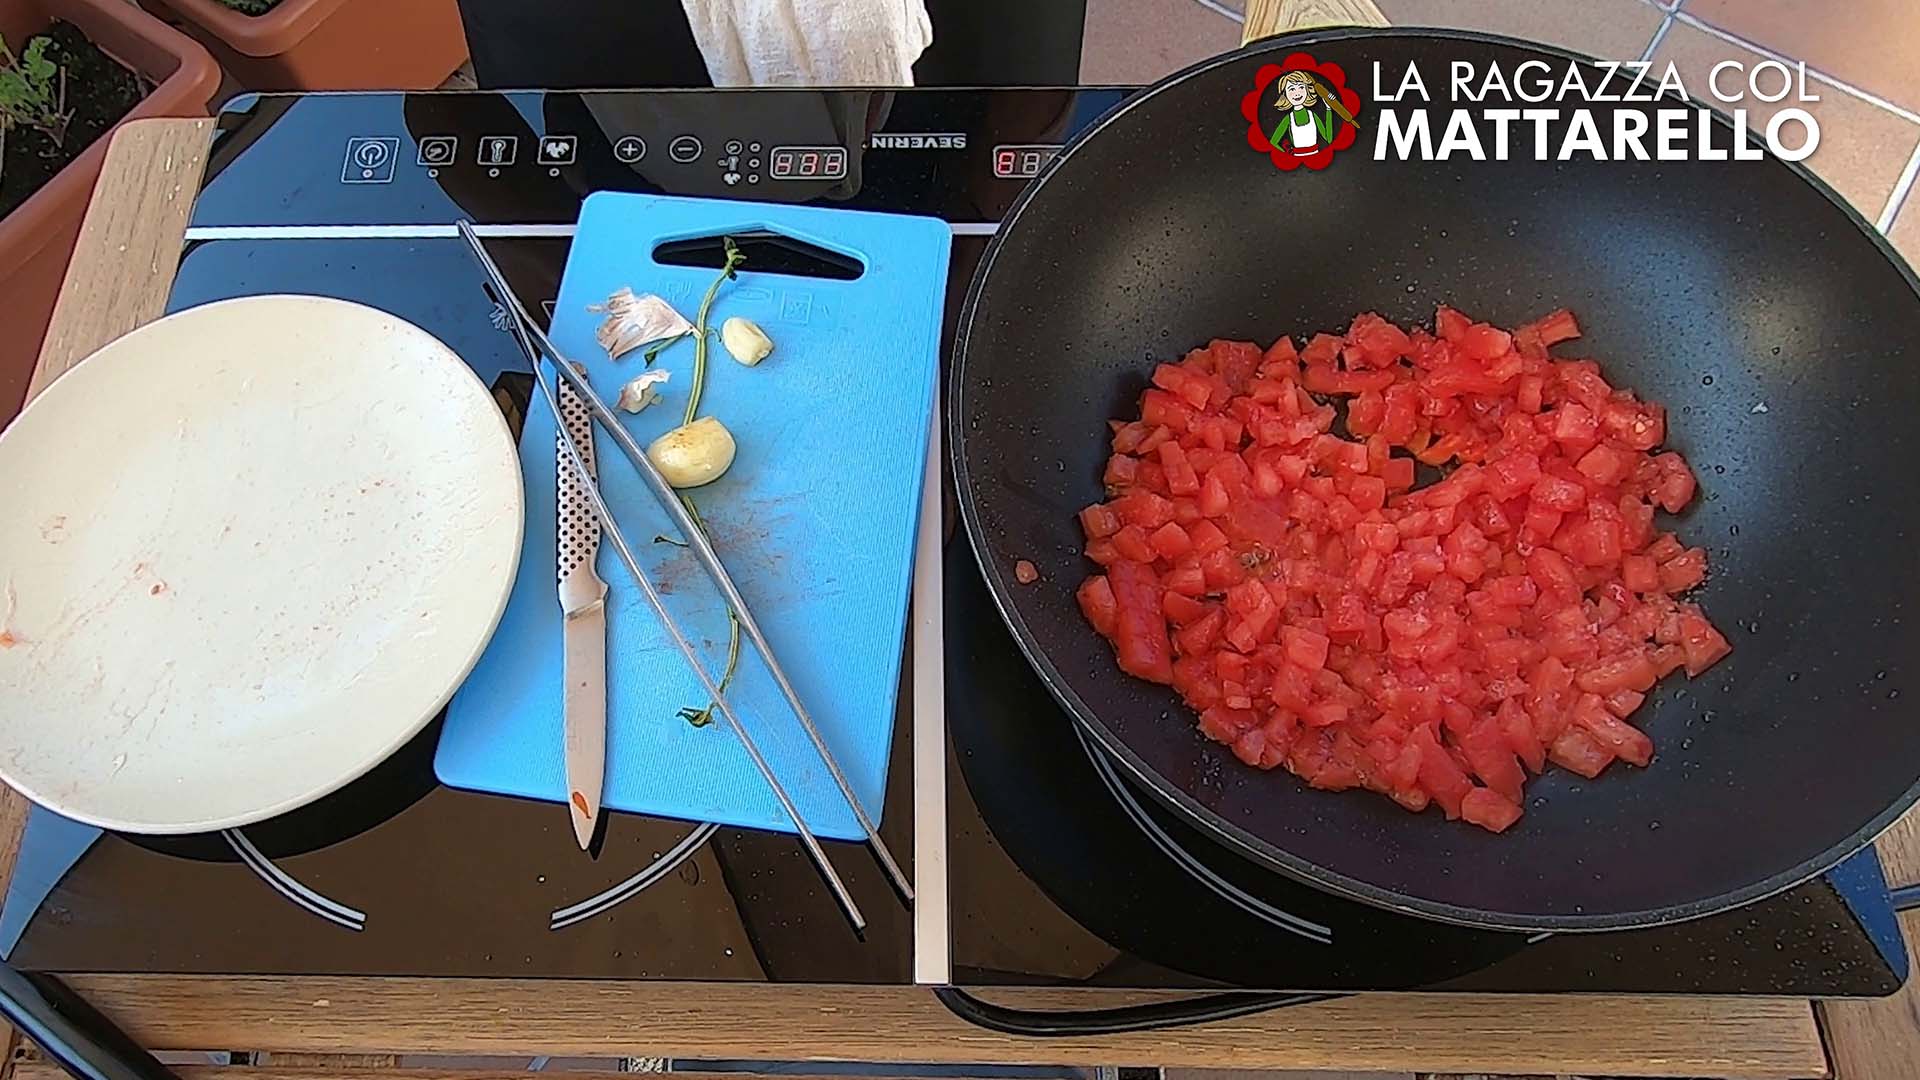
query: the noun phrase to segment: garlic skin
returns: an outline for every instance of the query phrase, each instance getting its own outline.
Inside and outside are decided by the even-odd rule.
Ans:
[[[596,338],[612,359],[617,359],[636,348],[654,341],[692,332],[692,324],[663,299],[653,294],[635,295],[629,287],[622,287],[601,304],[587,306],[589,312],[604,312],[606,317],[596,330]]]
[[[615,406],[628,413],[638,413],[659,399],[660,389],[670,378],[670,372],[663,370],[650,370],[639,375],[621,388]]]
[[[770,339],[755,322],[736,315],[725,320],[721,329],[721,341],[731,356],[743,365],[754,366],[772,352],[773,344]]]
[[[726,427],[713,417],[703,417],[689,424],[668,431],[648,446],[647,456],[670,486],[679,489],[702,486],[720,477],[732,465],[736,452],[735,440]]]

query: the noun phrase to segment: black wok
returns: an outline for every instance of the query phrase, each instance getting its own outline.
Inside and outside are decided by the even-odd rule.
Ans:
[[[1436,86],[1451,60],[1566,63],[1570,55],[1472,33],[1352,30],[1299,35],[1208,61],[1132,100],[1063,152],[1015,206],[981,265],[962,316],[950,386],[949,442],[966,526],[997,603],[1027,656],[1071,715],[1148,786],[1203,828],[1281,871],[1342,894],[1445,921],[1528,930],[1597,930],[1692,918],[1763,898],[1825,870],[1866,843],[1920,797],[1920,614],[1905,607],[1920,587],[1920,297],[1913,274],[1876,232],[1803,168],[1781,162],[1371,161],[1371,105],[1360,115],[1361,141],[1321,172],[1282,172],[1249,147],[1239,105],[1260,67],[1300,48],[1344,66],[1349,84],[1369,95],[1374,60],[1393,73],[1416,60]],[[1668,526],[1711,551],[1713,572],[1698,599],[1735,644],[1732,656],[1698,679],[1667,679],[1635,719],[1654,738],[1658,756],[1645,771],[1617,765],[1593,782],[1557,769],[1530,784],[1525,818],[1504,836],[1406,811],[1373,794],[1313,792],[1287,773],[1251,771],[1201,735],[1172,691],[1124,676],[1078,611],[1072,590],[1088,573],[1074,512],[1100,499],[1108,420],[1131,412],[1154,364],[1218,336],[1259,341],[1340,329],[1366,309],[1403,323],[1430,323],[1437,302],[1510,326],[1567,305],[1587,334],[1560,353],[1601,358],[1609,378],[1669,407],[1669,441],[1699,472],[1703,497]],[[1034,561],[1043,579],[1024,587],[1011,577],[1016,559]],[[1604,132],[1612,109],[1652,105],[1593,105]]]

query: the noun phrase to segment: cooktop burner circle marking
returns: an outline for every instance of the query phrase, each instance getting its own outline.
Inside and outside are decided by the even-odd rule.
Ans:
[[[550,930],[560,930],[598,915],[630,899],[673,872],[704,845],[718,831],[719,825],[704,823],[690,832],[665,853],[625,880],[589,898],[553,911],[550,916]]]
[[[364,931],[367,917],[364,912],[328,898],[300,882],[271,861],[238,829],[221,830],[222,836],[246,866],[277,892],[302,908],[319,917],[356,932]]]

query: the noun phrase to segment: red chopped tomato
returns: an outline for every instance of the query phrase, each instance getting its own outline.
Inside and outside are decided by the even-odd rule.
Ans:
[[[1574,720],[1594,741],[1617,757],[1632,764],[1644,767],[1650,762],[1653,751],[1651,740],[1641,732],[1613,714],[1598,694],[1589,693],[1581,695],[1574,707]]]
[[[1629,721],[1659,679],[1682,667],[1697,676],[1731,649],[1697,606],[1673,599],[1705,580],[1707,554],[1653,528],[1655,508],[1679,512],[1696,494],[1696,476],[1677,452],[1652,453],[1666,437],[1665,410],[1608,384],[1597,362],[1554,359],[1547,348],[1581,333],[1571,312],[1555,311],[1510,333],[1442,307],[1432,331],[1403,329],[1370,312],[1355,319],[1344,335],[1316,334],[1299,351],[1284,337],[1269,347],[1218,340],[1154,371],[1137,420],[1111,422],[1112,454],[1102,474],[1109,500],[1079,512],[1088,557],[1106,570],[1081,584],[1077,599],[1092,626],[1112,641],[1123,671],[1173,685],[1198,715],[1199,730],[1257,769],[1285,768],[1318,789],[1370,788],[1417,812],[1436,802],[1446,814],[1499,833],[1520,821],[1526,777],[1553,765],[1596,778],[1614,761],[1649,765],[1653,741]],[[1415,491],[1415,460],[1441,469],[1444,479]],[[1330,396],[1345,400],[1345,435],[1336,435]]]
[[[1564,309],[1558,309],[1529,324],[1516,333],[1531,331],[1536,340],[1543,346],[1548,346],[1580,336],[1580,331],[1575,318],[1571,311]]]
[[[1163,578],[1163,584],[1168,591],[1188,597],[1199,597],[1207,591],[1204,572],[1196,560],[1184,560],[1167,571]]]
[[[1153,682],[1172,683],[1171,646],[1160,600],[1161,587],[1151,567],[1144,561],[1135,561],[1123,558],[1112,565],[1107,576],[1117,610],[1113,635],[1120,666],[1130,674]]]
[[[1587,501],[1587,492],[1581,483],[1561,475],[1546,475],[1536,482],[1530,493],[1531,500],[1534,504],[1563,513],[1583,509]]]
[[[1511,337],[1509,333],[1484,323],[1474,323],[1454,339],[1461,352],[1469,359],[1483,362],[1498,359],[1511,350]]]
[[[1168,589],[1162,596],[1162,608],[1171,622],[1177,626],[1184,626],[1200,620],[1214,607],[1193,597]]]
[[[1326,635],[1303,627],[1283,626],[1280,630],[1280,639],[1285,657],[1290,662],[1308,671],[1318,671],[1325,666],[1328,656],[1330,642]]]
[[[1660,589],[1661,581],[1658,566],[1650,556],[1636,554],[1624,556],[1621,562],[1621,571],[1622,581],[1626,588],[1637,593],[1651,593]]]
[[[1576,465],[1576,469],[1596,484],[1609,486],[1616,485],[1631,473],[1633,458],[1630,452],[1606,444],[1602,444],[1595,447],[1580,458]]]
[[[1086,579],[1077,591],[1077,598],[1083,612],[1098,632],[1110,637],[1116,633],[1118,624],[1117,604],[1107,577],[1099,574]]]
[[[1475,788],[1467,793],[1462,802],[1461,816],[1468,821],[1496,833],[1501,833],[1520,819],[1522,812],[1516,801],[1487,788]]]
[[[1725,638],[1695,606],[1685,605],[1679,617],[1680,643],[1684,652],[1686,669],[1689,676],[1695,676],[1703,672],[1731,652],[1731,647]]]
[[[1581,690],[1604,697],[1621,690],[1644,691],[1650,688],[1658,677],[1645,649],[1636,647],[1599,661],[1576,675],[1575,683]]]
[[[1302,384],[1308,390],[1317,393],[1340,394],[1356,394],[1368,391],[1383,391],[1395,382],[1395,374],[1390,371],[1337,371],[1329,365],[1309,365],[1304,372]]]
[[[1676,453],[1669,452],[1652,460],[1659,469],[1659,477],[1650,495],[1658,505],[1670,513],[1676,513],[1687,505],[1692,499],[1696,489],[1695,477],[1682,458]]]
[[[1693,589],[1704,580],[1706,572],[1706,552],[1700,548],[1691,548],[1660,564],[1658,571],[1659,588],[1670,595]]]
[[[1192,550],[1192,540],[1186,531],[1177,523],[1169,522],[1150,534],[1147,540],[1159,557],[1168,561],[1177,560]]]
[[[1548,748],[1549,761],[1589,779],[1597,778],[1614,759],[1613,753],[1597,743],[1583,729],[1567,728]]]
[[[1130,524],[1117,531],[1111,539],[1114,548],[1122,558],[1140,563],[1151,563],[1157,556],[1151,545],[1147,531],[1138,524]]]

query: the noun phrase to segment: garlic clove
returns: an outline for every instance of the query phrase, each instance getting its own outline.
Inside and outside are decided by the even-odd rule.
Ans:
[[[721,329],[722,343],[730,354],[739,362],[748,366],[755,366],[773,350],[773,343],[757,324],[745,318],[735,316],[725,320]]]
[[[703,417],[689,424],[668,431],[648,446],[647,455],[669,485],[677,489],[696,487],[712,482],[726,472],[734,460],[736,449],[734,438],[725,426],[713,417]]]
[[[602,304],[587,306],[590,312],[604,313],[606,317],[596,330],[596,338],[612,359],[617,359],[636,348],[651,342],[691,332],[693,326],[665,300],[654,294],[634,294],[629,287],[621,287]]]
[[[617,407],[629,413],[638,413],[658,400],[661,386],[669,380],[670,372],[663,370],[650,370],[639,375],[621,388],[616,403]]]

